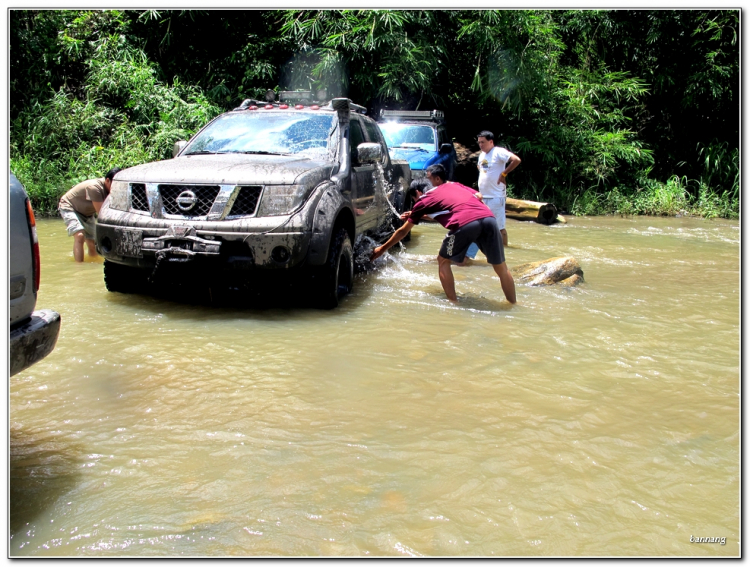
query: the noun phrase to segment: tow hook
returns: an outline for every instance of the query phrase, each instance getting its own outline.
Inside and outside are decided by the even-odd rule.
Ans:
[[[171,226],[162,237],[143,239],[142,249],[154,251],[156,258],[154,267],[148,279],[149,283],[154,283],[159,269],[165,261],[171,263],[175,262],[180,263],[190,262],[199,256],[218,256],[221,245],[221,241],[213,241],[200,238],[193,227],[177,226]]]

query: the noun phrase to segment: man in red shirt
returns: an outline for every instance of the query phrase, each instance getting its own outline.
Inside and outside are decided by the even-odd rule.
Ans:
[[[493,212],[480,199],[480,194],[470,188],[455,182],[446,182],[445,168],[438,163],[427,168],[426,176],[435,188],[424,194],[419,188],[415,188],[417,200],[412,210],[402,214],[400,218],[406,221],[384,244],[375,248],[370,259],[374,260],[405,237],[416,224],[425,216],[429,215],[450,231],[443,242],[438,257],[440,281],[448,299],[453,302],[457,301],[451,263],[461,263],[471,243],[476,242],[499,277],[505,297],[511,303],[516,303],[515,285],[505,262],[502,240]]]

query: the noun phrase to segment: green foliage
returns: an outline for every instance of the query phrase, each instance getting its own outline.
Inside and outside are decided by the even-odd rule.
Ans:
[[[350,81],[357,91],[400,102],[413,93],[433,93],[434,78],[447,51],[431,32],[435,22],[435,13],[427,11],[342,10],[338,11],[289,11],[285,13],[281,33],[290,38],[305,51],[316,56],[296,63],[301,67],[297,73],[298,79],[291,82],[290,88],[327,88],[331,93],[346,92]],[[303,73],[307,76],[302,81],[299,75]]]
[[[672,216],[679,215],[693,215],[708,218],[720,217],[727,218],[738,218],[739,202],[726,195],[721,196],[712,191],[704,184],[688,180],[684,177],[673,176],[664,183],[646,178],[640,180],[640,184],[634,189],[623,189],[616,187],[606,193],[597,192],[595,188],[589,188],[576,195],[568,191],[561,193],[561,204],[565,209],[575,215],[600,215],[604,214]],[[697,185],[697,196],[693,195],[689,185]]]
[[[461,12],[457,37],[469,45],[474,45],[475,63],[471,89],[479,93],[480,100],[494,99],[514,114],[522,114],[528,107],[548,98],[554,86],[557,63],[564,46],[557,36],[557,27],[550,11],[506,11],[490,10]]]
[[[705,146],[698,144],[698,155],[703,164],[703,169],[700,179],[702,185],[713,188],[713,192],[719,195],[728,195],[730,199],[739,199],[740,175],[739,148],[730,148],[726,142],[715,142]]]
[[[37,102],[21,112],[11,125],[11,169],[26,186],[36,210],[46,213],[55,211],[58,198],[78,181],[101,176],[114,166],[127,167],[150,161],[169,158],[175,141],[187,138],[220,112],[196,87],[183,87],[178,81],[169,87],[159,81],[155,70],[142,51],[128,44],[123,35],[112,35],[89,43],[90,55],[86,62],[88,72],[78,91],[79,97],[61,88],[44,104]],[[71,44],[62,36],[63,46]]]
[[[382,108],[442,108],[454,139],[472,149],[477,131],[493,130],[498,143],[519,154],[524,163],[512,175],[512,192],[519,197],[552,202],[574,214],[694,214],[737,218],[740,198],[739,129],[739,10],[215,10],[10,10],[10,167],[28,187],[38,209],[54,211],[57,197],[77,181],[102,174],[114,165],[124,167],[170,156],[173,142],[188,137],[221,111],[249,97],[261,98],[267,89],[326,89],[330,96],[346,96],[370,108],[373,116]]]
[[[520,137],[516,148],[546,170],[545,181],[550,184],[560,179],[572,186],[588,186],[593,183],[606,187],[619,181],[632,180],[633,175],[627,173],[645,169],[653,164],[652,152],[643,146],[632,131],[624,127],[632,120],[628,115],[631,106],[648,91],[639,80],[630,78],[624,73],[595,73],[569,69],[568,76],[560,76],[560,86],[548,102],[530,110],[532,117],[555,114],[556,120],[537,120],[535,129],[531,130],[533,137]]]

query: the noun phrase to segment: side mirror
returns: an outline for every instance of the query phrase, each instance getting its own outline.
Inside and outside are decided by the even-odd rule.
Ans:
[[[371,163],[375,163],[381,161],[383,156],[382,147],[377,143],[363,143],[357,146],[358,157],[360,164]]]
[[[177,156],[187,144],[187,141],[182,140],[175,142],[172,153],[173,157],[173,158]]]
[[[452,144],[446,143],[445,143],[440,146],[439,154],[450,154],[453,149],[453,148]]]

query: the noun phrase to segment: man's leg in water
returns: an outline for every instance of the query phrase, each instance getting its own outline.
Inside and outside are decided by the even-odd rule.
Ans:
[[[86,238],[85,242],[88,248],[88,254],[90,257],[94,257],[98,256],[95,245],[95,240]]]
[[[439,275],[440,281],[448,299],[453,302],[457,301],[454,278],[452,273],[451,264],[451,260],[438,255],[439,271]]]
[[[505,262],[498,264],[492,264],[493,268],[499,277],[504,294],[506,298],[510,303],[515,304],[516,300],[515,285],[512,276],[509,271]]]

